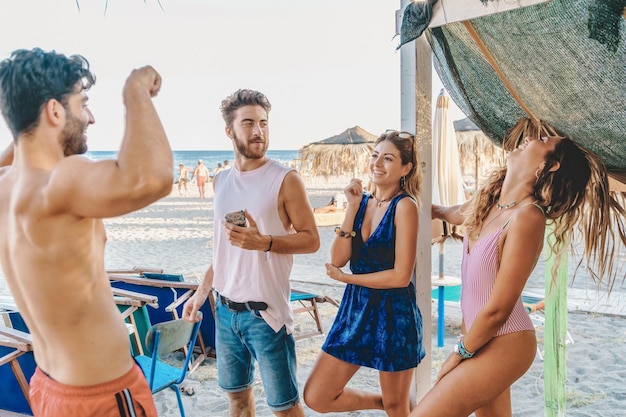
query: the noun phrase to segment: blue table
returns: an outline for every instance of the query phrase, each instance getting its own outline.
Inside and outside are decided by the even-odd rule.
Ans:
[[[444,295],[445,287],[450,286],[456,286],[461,285],[461,279],[456,277],[444,275],[433,275],[431,278],[431,282],[433,287],[438,287],[438,347],[444,347]]]

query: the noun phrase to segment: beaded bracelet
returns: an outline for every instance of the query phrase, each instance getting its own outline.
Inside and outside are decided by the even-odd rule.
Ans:
[[[473,357],[475,353],[476,352],[469,352],[465,347],[463,342],[463,338],[461,338],[458,343],[454,347],[454,352],[462,358],[460,359],[469,359]]]
[[[340,237],[350,238],[354,238],[356,235],[356,231],[344,232],[338,225],[334,230],[336,234]]]

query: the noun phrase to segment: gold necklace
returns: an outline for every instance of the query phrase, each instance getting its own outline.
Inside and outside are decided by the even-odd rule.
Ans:
[[[394,198],[400,191],[398,189],[393,195],[388,198],[378,199],[374,193],[372,193],[372,197],[376,200],[377,204],[377,207],[381,207],[382,203],[387,202]]]
[[[496,207],[500,212],[488,222],[482,225],[481,230],[477,235],[477,238],[480,237],[481,232],[490,224],[503,214],[504,214],[504,211],[518,204],[518,202],[514,201],[510,203],[505,205],[501,205],[498,203],[496,203]],[[528,197],[524,197],[520,202],[525,200]]]
[[[496,203],[496,207],[500,210],[505,210],[510,208],[518,204],[516,201],[512,201],[511,203],[503,205],[499,204],[499,202]]]

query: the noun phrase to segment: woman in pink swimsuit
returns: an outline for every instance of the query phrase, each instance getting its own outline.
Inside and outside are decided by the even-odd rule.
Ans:
[[[568,138],[542,135],[547,131],[533,128],[530,137],[508,138],[514,150],[507,155],[506,166],[493,174],[472,200],[461,206],[450,207],[432,206],[433,218],[440,218],[452,224],[463,224],[468,232],[464,239],[462,267],[462,291],[461,304],[463,320],[462,337],[442,366],[434,386],[417,405],[409,416],[448,417],[467,416],[474,412],[477,417],[511,417],[510,386],[528,370],[534,359],[537,345],[533,326],[521,302],[521,293],[542,251],[546,221],[554,222],[555,254],[566,250],[574,223],[594,224],[593,228],[584,228],[586,260],[595,253],[600,261],[596,265],[601,271],[613,262],[612,254],[603,254],[597,249],[611,236],[609,209],[620,207],[608,194],[606,169],[598,159]],[[613,218],[624,227],[624,219]],[[618,237],[626,243],[623,231]],[[581,216],[585,204],[589,210]]]

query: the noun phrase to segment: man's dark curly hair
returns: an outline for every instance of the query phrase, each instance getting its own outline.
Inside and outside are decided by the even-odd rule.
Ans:
[[[88,90],[95,82],[95,77],[89,69],[89,63],[85,58],[79,55],[65,56],[54,51],[46,52],[37,47],[31,50],[15,50],[10,57],[0,62],[0,109],[11,131],[16,143],[19,133],[29,133],[38,125],[40,112],[49,100],[54,99],[66,106],[68,94],[75,93],[79,82],[81,88],[77,91]]]

